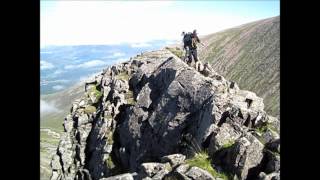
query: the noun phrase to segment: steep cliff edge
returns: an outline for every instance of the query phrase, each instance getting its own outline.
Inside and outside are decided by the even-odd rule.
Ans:
[[[263,100],[251,92],[239,89],[236,83],[230,82],[212,70],[209,65],[204,66],[198,71],[186,64],[168,50],[147,52],[130,59],[129,61],[107,68],[93,79],[86,82],[84,96],[74,102],[64,122],[64,130],[57,151],[51,162],[52,172],[51,180],[76,179],[202,179],[215,179],[222,178],[201,167],[194,166],[188,160],[206,151],[212,167],[218,173],[227,173],[229,177],[235,177],[239,179],[264,179],[279,178],[280,169],[279,164],[280,149],[279,124],[277,119],[267,115],[264,110]]]

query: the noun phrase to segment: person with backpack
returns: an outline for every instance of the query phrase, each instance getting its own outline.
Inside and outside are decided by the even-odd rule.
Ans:
[[[185,33],[183,30],[182,34],[183,38],[183,48],[185,52],[185,57],[184,55],[183,61],[187,62],[189,62],[185,60],[188,58],[189,58],[189,47],[191,46],[192,42],[191,33],[189,32],[190,33]]]
[[[196,64],[198,62],[197,51],[197,43],[201,43],[201,42],[196,32],[196,31],[195,29],[191,35],[192,39],[192,42],[189,54],[191,54],[188,56],[192,56],[195,61]]]
[[[184,33],[183,31],[184,36],[183,40],[184,44],[184,49],[186,50],[186,54],[189,60],[189,63],[191,63],[193,58],[196,64],[198,62],[197,51],[197,43],[201,43],[201,42],[197,34],[196,30],[192,31],[194,32]]]
[[[186,33],[183,31],[181,35],[183,38],[182,40],[184,44],[183,47],[184,50],[186,50],[186,46],[185,39]]]

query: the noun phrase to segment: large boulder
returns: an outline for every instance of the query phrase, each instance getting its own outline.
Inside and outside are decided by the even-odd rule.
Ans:
[[[269,142],[266,144],[265,145],[266,148],[274,152],[280,153],[280,139],[276,139],[274,140],[273,140]]]
[[[274,173],[267,174],[263,172],[261,172],[258,177],[257,179],[260,180],[280,180],[280,173],[278,172],[272,172]]]
[[[123,174],[119,174],[121,175],[112,176],[107,178],[102,178],[99,180],[134,180],[133,176],[131,175],[133,174],[127,173]]]
[[[175,170],[173,174],[173,176],[179,179],[179,178],[181,179],[188,180],[192,178],[186,176],[185,174],[190,168],[191,167],[187,164],[182,164],[178,166]]]
[[[160,180],[164,178],[164,176],[168,174],[171,170],[171,167],[169,163],[158,163],[152,162],[150,163],[144,163],[139,167],[140,171],[139,170],[139,175],[138,177],[142,179],[143,178],[151,178],[156,180]]]
[[[154,67],[154,72],[150,77],[145,85],[138,94],[137,97],[148,96],[142,101],[140,97],[137,104],[127,113],[123,123],[119,127],[120,139],[120,143],[127,153],[120,158],[129,159],[129,163],[123,165],[135,171],[137,167],[145,159],[155,160],[165,155],[176,153],[181,147],[183,139],[183,135],[190,135],[194,144],[201,145],[208,130],[214,119],[212,113],[212,109],[214,105],[213,98],[213,92],[210,84],[205,77],[196,72],[181,61],[173,58],[165,59],[159,67]],[[150,64],[144,64],[140,67],[148,66]]]
[[[240,107],[247,108],[253,110],[259,111],[264,109],[263,99],[259,97],[253,92],[244,90],[240,90],[237,94],[233,99],[233,104],[235,104],[239,106]]]
[[[217,128],[213,133],[210,143],[209,148],[209,154],[213,156],[214,154],[214,153],[223,148],[226,148],[232,146],[235,142],[242,134],[241,127],[240,128],[237,124],[223,123],[221,127]]]
[[[238,139],[232,147],[226,150],[226,152],[221,152],[225,154],[223,155],[225,156],[220,156],[219,160],[223,167],[227,168],[226,169],[234,174],[236,174],[238,178],[242,180],[246,179],[250,170],[255,168],[256,167],[260,164],[263,157],[263,149],[264,147],[262,143],[252,135],[248,134],[247,134],[242,137]]]
[[[186,157],[185,155],[179,154],[171,154],[173,155],[168,155],[161,158],[161,162],[164,163],[169,162],[172,167],[175,167],[181,164],[185,161]]]
[[[265,153],[265,159],[266,157],[265,162],[266,162],[265,169],[263,171],[268,174],[271,173],[275,172],[279,172],[280,170],[280,154],[273,152],[267,150]]]
[[[184,174],[187,176],[191,178],[192,179],[210,180],[215,180],[215,178],[208,172],[200,168],[196,167],[191,167],[190,170],[189,170]]]

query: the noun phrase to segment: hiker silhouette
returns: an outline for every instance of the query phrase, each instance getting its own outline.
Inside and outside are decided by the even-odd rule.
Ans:
[[[188,63],[190,63],[194,60],[196,64],[198,62],[197,49],[197,44],[201,42],[197,34],[197,31],[195,30],[191,33],[192,32],[185,33],[183,30],[182,34],[183,38],[183,43],[184,43],[183,47],[185,51],[186,56],[188,60]]]

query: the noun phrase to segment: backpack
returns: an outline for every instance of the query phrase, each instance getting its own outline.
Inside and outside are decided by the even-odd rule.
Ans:
[[[192,37],[192,43],[191,47],[193,48],[197,48],[197,39],[194,37]]]
[[[188,34],[185,34],[183,38],[184,46],[184,47],[188,47],[186,46],[191,47],[192,45],[192,34],[190,33],[186,33]]]

